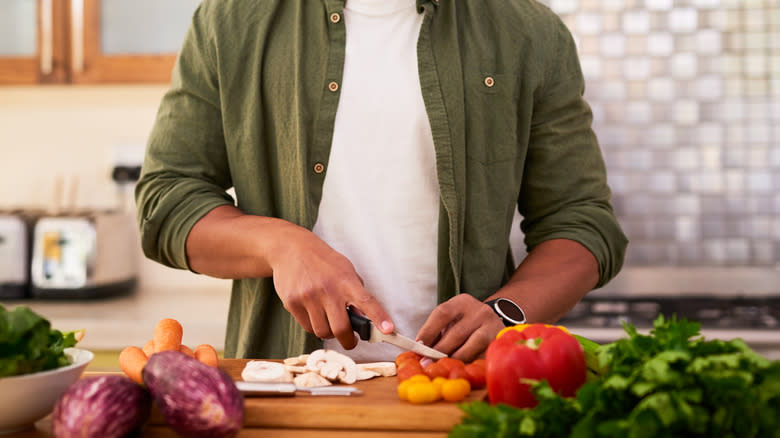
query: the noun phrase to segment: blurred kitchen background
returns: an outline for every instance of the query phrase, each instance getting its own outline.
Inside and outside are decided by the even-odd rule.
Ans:
[[[780,0],[545,0],[571,29],[579,48],[589,104],[607,165],[615,210],[631,242],[624,271],[606,287],[591,294],[563,322],[601,342],[620,337],[622,320],[647,328],[657,313],[678,314],[702,321],[705,336],[729,338],[740,336],[765,354],[780,358],[780,51]],[[0,214],[23,210],[52,215],[79,212],[122,212],[133,215],[132,186],[126,171],[138,166],[171,66],[197,0],[136,1],[106,0],[1,0],[0,5],[0,119]],[[107,352],[146,342],[156,321],[167,316],[182,320],[186,342],[222,346],[230,282],[169,269],[145,260],[136,246],[108,255],[136,265],[137,283],[131,292],[101,299],[36,297],[0,301],[34,306],[63,329],[88,328],[84,346]],[[524,255],[519,231],[511,236],[518,259]]]

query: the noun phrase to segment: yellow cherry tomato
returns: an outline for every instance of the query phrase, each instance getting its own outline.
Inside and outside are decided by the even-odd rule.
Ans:
[[[416,374],[404,381],[430,383],[431,381],[429,377],[427,375],[423,374]]]
[[[416,382],[409,387],[407,393],[407,398],[410,403],[419,404],[425,404],[434,402],[440,399],[441,395],[434,384],[431,382]]]
[[[415,382],[408,379],[403,381],[397,386],[397,391],[398,395],[401,400],[408,401],[408,391],[409,387],[416,383]]]
[[[441,394],[443,399],[447,401],[454,402],[461,401],[468,395],[471,390],[471,386],[467,379],[461,378],[454,379],[448,379],[443,384],[441,388]]]
[[[443,383],[447,381],[448,379],[444,377],[438,376],[431,381],[437,387],[440,392],[443,384]]]

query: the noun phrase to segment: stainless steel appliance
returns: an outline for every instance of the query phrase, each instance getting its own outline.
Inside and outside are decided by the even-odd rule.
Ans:
[[[35,224],[33,237],[31,269],[31,296],[37,298],[96,298],[128,293],[134,290],[137,282],[138,272],[136,253],[137,242],[134,218],[129,214],[124,212],[105,211],[62,214],[57,216],[41,217]]]
[[[776,269],[743,267],[736,268],[634,268],[622,273],[604,289],[591,292],[559,322],[579,334],[601,343],[613,341],[626,335],[622,325],[622,321],[631,322],[643,333],[652,328],[652,322],[660,313],[668,317],[673,315],[701,323],[701,333],[705,338],[728,340],[741,337],[752,349],[773,360],[780,360],[780,278],[780,273]]]

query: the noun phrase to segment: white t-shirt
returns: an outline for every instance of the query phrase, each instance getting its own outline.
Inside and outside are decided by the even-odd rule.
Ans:
[[[413,338],[436,305],[436,267],[439,196],[433,139],[420,88],[417,60],[417,42],[423,18],[416,10],[415,0],[348,0],[343,15],[346,31],[346,57],[332,145],[319,213],[313,232],[353,263],[367,290],[374,295],[390,314],[400,334]],[[354,350],[344,351],[336,339],[325,340],[325,347],[343,352],[359,361],[392,360],[401,350],[391,345],[360,342]]]

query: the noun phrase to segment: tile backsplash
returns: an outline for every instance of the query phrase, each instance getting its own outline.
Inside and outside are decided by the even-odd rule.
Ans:
[[[559,15],[575,36],[586,81],[586,97],[594,112],[594,125],[607,163],[615,210],[631,241],[626,266],[775,266],[780,260],[780,0],[548,0],[543,2]]]

